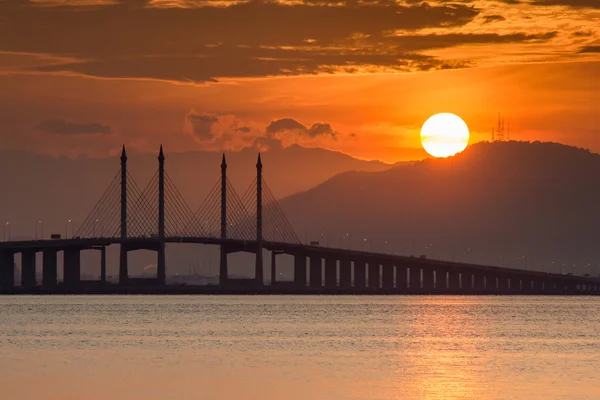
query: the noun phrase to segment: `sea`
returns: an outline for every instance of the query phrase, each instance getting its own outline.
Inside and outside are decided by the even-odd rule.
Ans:
[[[395,399],[600,399],[600,297],[468,296],[122,296],[0,296],[0,400],[45,400],[256,399],[267,400],[322,399],[350,400]]]

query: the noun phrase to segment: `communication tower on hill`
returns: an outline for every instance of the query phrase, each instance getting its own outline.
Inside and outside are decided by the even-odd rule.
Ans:
[[[503,118],[499,112],[498,118],[498,122],[496,127],[492,127],[492,131],[491,136],[492,142],[497,141],[510,141],[510,121],[505,130],[505,123],[504,116]]]

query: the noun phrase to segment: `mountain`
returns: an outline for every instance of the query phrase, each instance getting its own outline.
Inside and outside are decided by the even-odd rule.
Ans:
[[[303,241],[319,240],[323,244],[361,249],[420,255],[437,258],[558,272],[600,273],[600,248],[597,244],[600,238],[600,155],[585,150],[554,143],[511,142],[476,143],[458,155],[445,159],[429,159],[379,172],[344,172],[310,190],[287,197],[281,205]]]

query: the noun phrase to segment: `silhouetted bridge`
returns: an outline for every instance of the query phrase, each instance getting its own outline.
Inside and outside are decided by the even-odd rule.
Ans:
[[[243,196],[239,197],[227,179],[227,166],[223,155],[220,178],[196,212],[191,210],[165,171],[165,158],[161,147],[157,172],[145,188],[141,190],[127,171],[127,158],[124,147],[121,157],[121,168],[91,212],[73,237],[47,240],[11,241],[0,243],[0,290],[7,293],[22,292],[83,292],[90,283],[81,281],[81,252],[87,250],[101,251],[101,268],[100,287],[133,292],[147,287],[167,291],[165,247],[167,243],[194,243],[220,246],[219,291],[257,293],[263,292],[292,293],[485,293],[508,294],[600,294],[600,279],[437,260],[308,245],[301,243],[262,177],[262,161],[258,155],[256,178]],[[157,252],[157,278],[143,279],[129,277],[127,252],[142,249]],[[254,279],[231,279],[228,275],[227,255],[236,252],[255,253]],[[111,245],[120,245],[119,285],[108,285],[106,281],[106,248]],[[294,256],[294,279],[290,282],[277,282],[276,256],[282,254]],[[271,252],[271,285],[264,286],[263,267],[263,249]],[[14,256],[21,252],[21,288],[14,288]],[[36,255],[43,252],[42,279],[41,286],[36,281]],[[57,252],[63,252],[63,283],[58,285]]]

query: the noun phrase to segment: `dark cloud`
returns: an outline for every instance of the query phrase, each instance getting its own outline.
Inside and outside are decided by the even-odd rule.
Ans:
[[[168,80],[200,82],[213,81],[218,77],[259,77],[273,75],[291,75],[341,72],[354,73],[366,67],[371,71],[381,69],[406,72],[469,67],[471,63],[467,60],[444,61],[418,53],[425,50],[457,46],[463,44],[476,44],[544,41],[555,37],[555,31],[542,34],[529,35],[522,33],[504,35],[492,34],[404,35],[381,38],[375,42],[367,39],[357,48],[322,47],[316,48],[301,47],[290,49],[279,48],[218,46],[205,48],[201,55],[173,57],[169,56],[157,56],[149,58],[136,58],[132,57],[107,60],[95,60],[58,65],[36,67],[40,71],[70,71],[88,75],[115,78],[125,77],[129,78],[144,77]]]
[[[95,122],[85,123],[74,123],[61,118],[56,118],[54,119],[49,119],[42,122],[35,126],[36,129],[47,134],[64,135],[81,135],[104,134],[109,134],[113,133],[113,129],[110,126]]]
[[[280,133],[286,131],[297,130],[303,132],[307,132],[307,127],[294,119],[290,118],[284,118],[277,120],[273,121],[267,126],[266,130],[267,134]]]
[[[243,133],[249,133],[251,132],[251,128],[249,127],[238,127],[236,130]]]
[[[300,3],[254,0],[219,6],[209,1],[189,1],[190,8],[154,7],[148,2],[138,0],[113,3],[100,6],[73,6],[68,2],[58,2],[52,7],[33,6],[27,2],[0,2],[0,15],[5,17],[0,25],[0,50],[32,54],[43,54],[68,58],[72,61],[29,67],[28,71],[72,73],[108,78],[144,78],[186,82],[209,82],[228,77],[256,77],[309,74],[391,71],[408,72],[470,67],[474,64],[468,60],[445,60],[421,54],[425,50],[471,44],[486,44],[548,40],[555,36],[553,32],[541,35],[513,34],[457,34],[419,35],[417,31],[427,28],[445,28],[462,26],[476,19],[481,12],[470,1],[400,2],[393,0],[349,0],[345,1],[311,0]],[[499,14],[482,17],[488,22],[502,18]]]
[[[308,135],[312,137],[315,137],[323,135],[328,135],[332,137],[335,137],[336,135],[332,128],[330,124],[326,123],[314,123],[308,130]]]
[[[575,8],[595,8],[600,9],[600,0],[533,0],[531,4],[535,5],[546,6],[567,6]]]
[[[489,23],[498,21],[502,21],[506,20],[506,18],[500,15],[488,15],[483,17],[485,22],[485,23]]]
[[[578,31],[573,33],[572,36],[577,37],[589,37],[593,36],[594,32],[590,30],[586,31]]]
[[[284,118],[273,121],[267,126],[266,131],[268,137],[274,137],[287,132],[293,132],[300,136],[305,136],[310,138],[323,137],[330,137],[334,139],[336,138],[336,133],[329,123],[315,123],[308,127],[294,119],[290,118]]]
[[[215,136],[212,131],[213,125],[217,123],[220,120],[215,116],[212,115],[196,114],[191,113],[186,116],[191,125],[192,129],[194,135],[201,140],[212,140]]]
[[[596,0],[532,0],[528,1],[522,0],[496,0],[503,3],[508,4],[516,5],[517,4],[530,4],[540,6],[567,6],[575,8],[600,8],[600,1]]]
[[[200,82],[212,81],[220,77],[246,77],[305,74],[354,70],[364,65],[403,71],[419,71],[434,68],[448,68],[452,65],[429,58],[423,61],[394,44],[392,33],[396,31],[415,31],[425,28],[455,27],[467,24],[479,14],[479,10],[469,5],[456,3],[431,5],[427,3],[403,4],[392,0],[362,1],[283,3],[272,1],[251,0],[226,6],[214,6],[214,2],[189,2],[203,7],[181,8],[155,8],[144,1],[124,2],[100,6],[76,7],[65,1],[52,7],[33,6],[25,2],[0,2],[0,14],[5,17],[0,25],[0,51],[69,56],[77,61],[31,69],[44,72],[70,72],[109,78],[148,78]]]
[[[585,46],[579,50],[579,53],[600,53],[600,46]]]

